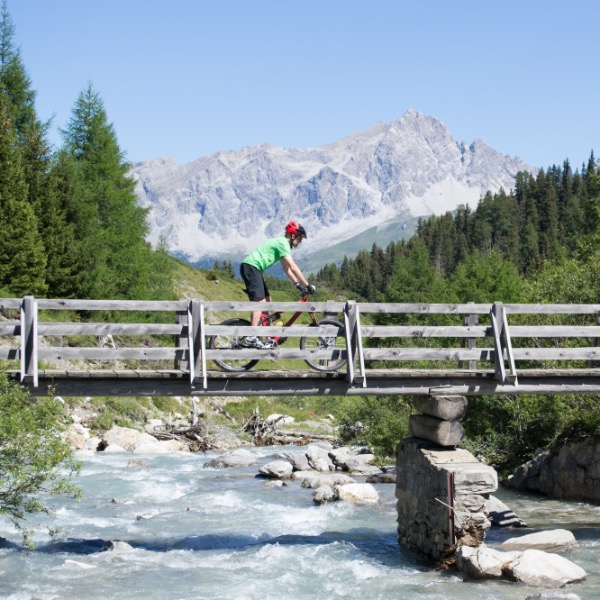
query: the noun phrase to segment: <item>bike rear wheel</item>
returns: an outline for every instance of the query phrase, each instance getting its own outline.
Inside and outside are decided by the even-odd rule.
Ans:
[[[331,336],[325,337],[304,337],[300,339],[300,349],[320,349],[337,350],[331,359],[305,359],[305,362],[312,368],[319,371],[334,371],[338,370],[346,364],[347,360],[342,357],[342,353],[345,348],[345,327],[338,320],[328,318],[320,321],[316,324],[310,324],[315,327],[328,325],[337,328],[337,332]]]
[[[209,337],[208,347],[211,349],[243,349],[242,342],[244,338],[233,333],[232,335],[222,334]],[[214,361],[220,368],[226,371],[247,371],[257,364],[259,361],[255,359],[251,360],[245,359],[240,360],[230,359],[221,359],[215,358]],[[250,322],[244,319],[236,318],[224,321],[219,325],[238,326],[250,326]]]

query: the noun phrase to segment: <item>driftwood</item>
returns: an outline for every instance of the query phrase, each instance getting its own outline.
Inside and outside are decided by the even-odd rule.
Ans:
[[[261,417],[257,406],[250,417],[244,421],[243,430],[252,434],[255,446],[279,445],[292,444],[301,445],[305,445],[317,440],[328,441],[332,442],[336,439],[334,435],[314,434],[306,432],[292,431],[281,431],[279,426],[286,416],[282,415],[269,423]]]
[[[205,422],[200,420],[195,425],[185,426],[178,426],[169,428],[161,427],[155,429],[152,435],[159,440],[170,440],[174,439],[189,445],[191,451],[204,451],[212,449],[216,446],[216,436],[210,430],[209,425]]]

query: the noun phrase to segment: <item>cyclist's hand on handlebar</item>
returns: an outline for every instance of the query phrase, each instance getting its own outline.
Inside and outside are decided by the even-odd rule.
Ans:
[[[302,295],[307,295],[308,293],[308,287],[303,285],[299,280],[296,284],[297,289],[299,290]]]
[[[305,296],[309,294],[313,294],[316,292],[316,288],[314,285],[310,284],[308,286],[304,286],[299,280],[296,284],[297,289],[300,291],[303,296]]]

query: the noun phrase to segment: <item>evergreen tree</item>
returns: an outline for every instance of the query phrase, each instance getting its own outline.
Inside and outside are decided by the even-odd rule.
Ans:
[[[27,199],[27,186],[20,154],[17,148],[15,131],[5,88],[0,87],[0,232],[0,285],[4,285],[13,293],[18,296],[29,294],[44,295],[47,289],[44,275],[46,263],[44,248],[38,230],[38,223],[33,210]]]
[[[482,303],[500,301],[507,303],[519,301],[523,282],[515,265],[503,257],[502,253],[496,250],[484,255],[479,252],[472,253],[468,258],[458,265],[450,280],[450,284],[453,289],[458,302],[478,302]]]
[[[44,209],[40,217],[47,256],[46,281],[48,286],[48,295],[52,297],[69,298],[75,298],[79,296],[80,281],[80,264],[76,214],[71,208],[75,205],[78,194],[75,178],[75,168],[63,151],[55,156],[55,161],[47,179],[44,200]]]
[[[410,241],[410,252],[405,256],[400,254],[386,290],[386,302],[429,303],[435,303],[444,302],[445,294],[445,286],[442,278],[438,276],[437,272],[430,262],[427,249],[421,239],[417,236]]]
[[[34,107],[35,93],[31,88],[31,83],[22,63],[20,53],[14,44],[14,38],[15,28],[8,10],[6,0],[3,0],[0,24],[0,83],[6,91],[8,102],[8,109],[18,138],[21,142],[24,134],[35,119],[35,111]]]
[[[23,156],[23,163],[30,201],[39,217],[43,209],[43,199],[45,178],[50,165],[51,153],[46,137],[48,124],[43,124],[38,120],[35,108],[36,93],[32,88],[30,79],[22,62],[20,52],[14,45],[15,28],[7,8],[6,0],[3,1],[0,25],[0,86],[4,87],[8,101],[9,113],[16,131],[16,139]]]
[[[146,296],[151,252],[144,239],[147,232],[146,210],[137,206],[133,180],[127,176],[128,166],[124,161],[113,127],[108,121],[102,100],[91,84],[78,97],[67,128],[63,132],[65,153],[75,164],[80,196],[72,208],[77,215],[76,219],[79,244],[79,258],[82,264],[81,292],[88,297],[142,298]]]

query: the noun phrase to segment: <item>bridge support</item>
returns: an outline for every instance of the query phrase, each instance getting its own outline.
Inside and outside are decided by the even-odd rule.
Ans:
[[[445,549],[455,545],[457,539],[474,525],[477,530],[484,532],[490,525],[485,508],[486,501],[498,485],[496,472],[493,468],[482,464],[469,452],[457,447],[464,437],[464,430],[460,423],[466,412],[467,400],[464,396],[447,395],[414,397],[413,404],[422,414],[411,416],[409,424],[412,437],[402,440],[397,447],[396,463],[397,475],[396,493],[398,517],[398,541],[404,545],[436,560],[440,559]]]
[[[398,521],[398,542],[435,560],[439,560],[446,549],[454,545],[456,541],[474,525],[481,532],[491,527],[485,507],[488,496],[498,488],[497,473],[492,467],[482,464],[469,452],[463,449],[451,449],[417,438],[408,438],[401,441],[397,447],[397,479],[396,490]]]

